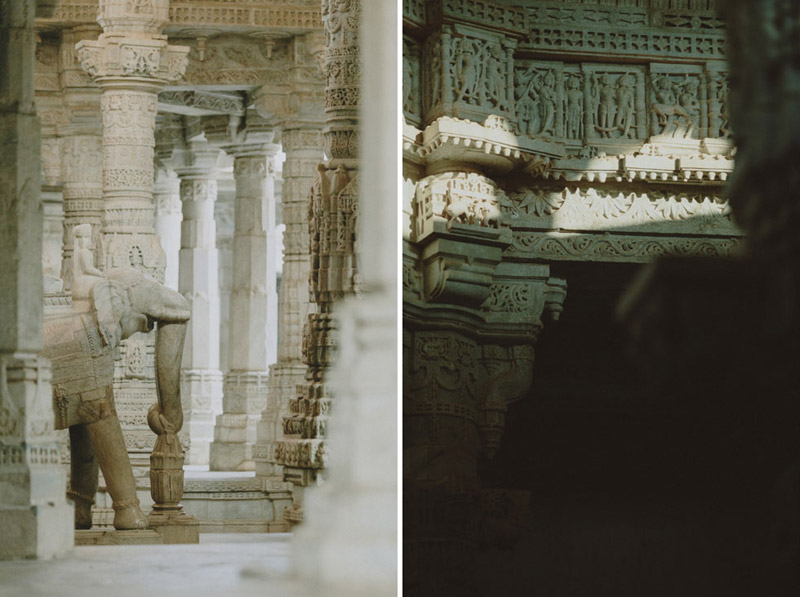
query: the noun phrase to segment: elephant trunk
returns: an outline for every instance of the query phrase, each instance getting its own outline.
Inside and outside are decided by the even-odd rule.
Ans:
[[[183,422],[183,416],[180,391],[180,374],[182,357],[187,325],[186,321],[169,322],[161,321],[158,325],[155,351],[158,403],[151,408],[148,414],[148,424],[155,433],[161,435],[167,432],[176,433],[181,429]]]

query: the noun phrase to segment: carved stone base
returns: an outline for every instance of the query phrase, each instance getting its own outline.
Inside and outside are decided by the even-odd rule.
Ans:
[[[148,525],[162,536],[164,544],[194,544],[199,543],[199,523],[195,517],[182,512],[153,510],[148,517]]]
[[[230,440],[235,439],[237,435],[241,435],[241,441],[224,441],[220,438],[211,445],[210,456],[210,470],[215,471],[250,471],[255,469],[255,464],[253,460],[253,444],[243,441],[246,434],[246,415],[221,415],[220,420],[220,425],[224,425],[224,420],[233,417],[240,417],[242,421],[241,426],[226,425],[217,430],[217,435],[227,435]]]
[[[15,558],[27,558],[48,559],[70,553],[73,541],[73,520],[72,505],[62,501],[60,504],[24,507],[4,506],[0,507],[0,526],[3,530],[3,538],[0,542],[0,560]]]
[[[256,426],[266,405],[267,387],[267,372],[231,371],[226,374],[224,389],[224,413],[218,417],[214,431],[214,440],[210,448],[210,468],[215,471],[254,470],[253,449],[256,439]]]
[[[182,370],[181,389],[182,399],[185,415],[184,429],[189,432],[189,442],[186,448],[186,464],[195,465],[209,465],[209,447],[214,438],[214,428],[216,417],[222,410],[222,373],[216,370]]]
[[[116,530],[91,529],[87,530],[75,530],[75,546],[100,545],[153,545],[165,543],[163,536],[153,529],[139,530],[126,530],[122,531]]]

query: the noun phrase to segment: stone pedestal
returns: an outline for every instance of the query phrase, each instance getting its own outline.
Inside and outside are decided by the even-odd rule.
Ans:
[[[271,143],[272,133],[249,134],[249,142],[226,147],[226,151],[235,157],[234,172],[236,187],[233,250],[233,285],[230,301],[228,371],[225,375],[223,413],[217,420],[214,442],[211,447],[211,470],[252,470],[254,466],[252,450],[256,440],[256,424],[266,404],[266,368],[272,355],[267,347],[275,341],[267,336],[270,330],[277,330],[277,322],[270,323],[277,311],[276,276],[274,253],[275,224],[274,159],[277,147]]]

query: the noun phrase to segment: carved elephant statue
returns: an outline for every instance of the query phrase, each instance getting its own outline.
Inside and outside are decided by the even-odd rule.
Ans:
[[[80,529],[91,528],[91,508],[98,485],[98,465],[105,478],[115,511],[114,525],[117,530],[147,528],[147,519],[139,507],[132,470],[120,424],[115,410],[113,392],[114,358],[119,342],[138,332],[147,332],[157,327],[155,352],[158,401],[147,414],[150,427],[160,433],[165,427],[174,434],[181,428],[183,416],[179,389],[180,367],[187,324],[190,314],[188,303],[183,296],[133,269],[118,268],[107,271],[103,277],[93,276],[86,292],[73,303],[70,311],[46,314],[44,328],[45,348],[42,355],[51,360],[56,429],[69,428],[71,451],[71,477],[69,495],[75,502],[75,526]]]

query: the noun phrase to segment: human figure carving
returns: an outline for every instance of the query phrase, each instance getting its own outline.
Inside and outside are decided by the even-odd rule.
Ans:
[[[104,278],[104,273],[94,266],[94,256],[91,251],[91,224],[81,224],[74,227],[73,232],[73,280],[72,295],[73,301],[89,299],[89,292],[97,281]]]
[[[566,96],[566,137],[570,139],[580,139],[583,135],[583,94],[580,77],[576,76],[572,76],[568,78]]]
[[[470,99],[474,99],[476,85],[478,72],[477,60],[474,47],[470,40],[464,39],[460,45],[455,64],[456,76],[459,83],[459,88],[456,97],[456,101],[461,101],[465,98]]]
[[[515,91],[517,98],[516,112],[521,133],[530,136],[538,134],[541,128],[540,111],[540,96],[534,86],[534,69],[530,69],[524,75],[517,71],[515,73]]]
[[[554,133],[555,118],[557,99],[557,93],[555,87],[555,78],[552,71],[547,71],[541,80],[539,93],[542,99],[543,123],[541,129],[543,133]]]
[[[653,93],[655,100],[651,107],[652,117],[652,134],[685,138],[691,136],[693,131],[693,125],[690,113],[679,101],[676,86],[666,74],[655,78],[652,84]]]
[[[618,109],[615,123],[617,128],[620,132],[622,137],[628,137],[629,133],[635,122],[635,78],[630,74],[624,74],[619,80],[617,90],[617,105]]]
[[[596,120],[595,127],[603,137],[610,137],[615,128],[615,119],[617,107],[616,102],[616,90],[611,75],[605,73],[600,76],[598,83],[597,77],[593,77],[593,94],[596,107]]]
[[[489,48],[486,60],[486,71],[485,83],[487,87],[487,94],[498,108],[504,107],[505,101],[505,83],[506,79],[502,61],[502,51],[499,45],[494,45]]]

